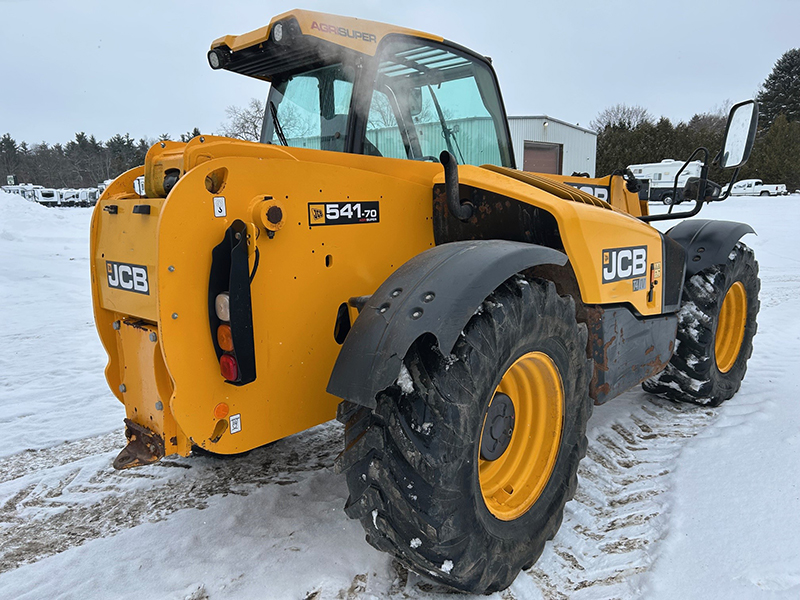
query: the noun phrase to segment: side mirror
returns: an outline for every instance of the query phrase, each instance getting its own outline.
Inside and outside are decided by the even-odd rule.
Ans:
[[[723,148],[718,157],[719,166],[723,168],[737,168],[746,163],[749,158],[755,139],[759,112],[757,103],[752,99],[733,105],[729,115]]]

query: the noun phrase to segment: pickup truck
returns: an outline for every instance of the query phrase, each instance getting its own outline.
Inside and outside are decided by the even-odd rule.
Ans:
[[[731,195],[755,195],[764,196],[787,195],[788,192],[785,184],[763,184],[762,180],[758,179],[749,179],[736,182],[733,186],[731,191]],[[723,193],[727,190],[723,189]]]

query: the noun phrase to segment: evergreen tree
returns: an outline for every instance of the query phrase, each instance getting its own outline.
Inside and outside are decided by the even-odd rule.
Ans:
[[[21,175],[17,172],[19,168],[19,149],[15,140],[11,138],[10,134],[6,133],[0,139],[0,177],[2,177],[0,184],[5,185],[6,181],[6,176],[11,175]]]
[[[763,84],[757,98],[760,105],[760,121],[765,130],[769,128],[780,114],[785,114],[789,121],[800,121],[800,47],[785,52],[776,63],[772,71]]]
[[[185,143],[190,141],[194,138],[202,135],[199,128],[195,127],[192,131],[180,135],[180,140]]]

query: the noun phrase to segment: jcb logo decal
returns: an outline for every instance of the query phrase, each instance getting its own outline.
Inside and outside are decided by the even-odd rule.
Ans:
[[[566,184],[588,193],[606,202],[609,202],[609,187],[605,186],[589,185],[576,182],[565,182]]]
[[[609,283],[622,280],[640,277],[646,274],[647,260],[647,247],[645,246],[603,249],[602,279],[603,283]]]
[[[312,203],[308,204],[310,226],[324,225],[341,225],[379,222],[379,201],[360,201],[358,202],[342,202]]]
[[[106,261],[107,269],[107,279],[109,287],[149,295],[149,286],[147,270],[146,266]]]
[[[309,204],[309,216],[310,224],[313,225],[325,224],[325,204]]]

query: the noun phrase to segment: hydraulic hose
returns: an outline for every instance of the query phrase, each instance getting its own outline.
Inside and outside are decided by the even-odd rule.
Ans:
[[[448,151],[443,151],[440,155],[439,159],[444,169],[446,194],[448,207],[451,214],[462,221],[466,221],[470,219],[473,213],[472,206],[468,203],[462,204],[460,198],[457,162],[453,154]]]

